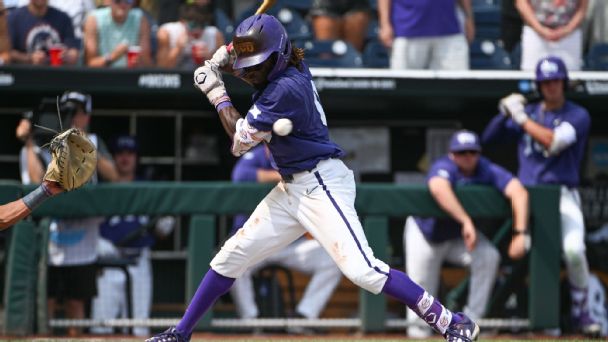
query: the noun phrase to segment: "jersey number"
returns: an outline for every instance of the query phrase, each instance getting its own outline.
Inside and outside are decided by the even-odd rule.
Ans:
[[[317,90],[313,81],[311,79],[311,84],[314,95],[314,100],[316,109],[320,116],[323,125],[327,126],[327,122],[325,113],[322,106],[320,102],[320,98],[318,94]]]
[[[529,156],[534,152],[541,154],[545,156],[546,156],[547,151],[542,144],[541,144],[533,139],[530,135],[526,134],[523,137],[525,146],[523,151],[525,156]]]

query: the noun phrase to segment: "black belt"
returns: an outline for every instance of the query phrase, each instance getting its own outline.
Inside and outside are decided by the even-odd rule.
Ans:
[[[293,182],[294,178],[292,174],[288,175],[281,175],[282,180],[287,183]]]

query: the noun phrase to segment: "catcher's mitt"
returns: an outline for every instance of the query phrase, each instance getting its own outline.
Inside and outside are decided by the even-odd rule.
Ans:
[[[72,128],[56,135],[49,144],[49,147],[52,155],[52,159],[43,178],[45,180],[57,182],[64,190],[68,191],[73,190],[83,185],[89,180],[96,169],[97,163],[97,152],[95,146],[87,137],[85,133],[76,128]]]

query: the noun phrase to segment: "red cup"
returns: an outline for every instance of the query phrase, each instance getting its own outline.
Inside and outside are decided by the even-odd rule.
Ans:
[[[130,68],[137,66],[141,50],[140,46],[130,46],[127,53],[127,67]]]
[[[192,58],[196,66],[197,65],[201,65],[204,61],[203,51],[205,47],[205,43],[200,41],[194,41],[191,46],[191,52]]]
[[[63,61],[62,56],[64,49],[63,45],[61,45],[57,44],[50,47],[49,49],[50,65],[55,66],[61,66]]]

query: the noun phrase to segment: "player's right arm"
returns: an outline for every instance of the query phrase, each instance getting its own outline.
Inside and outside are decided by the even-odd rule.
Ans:
[[[476,231],[472,219],[464,209],[456,196],[449,180],[440,176],[432,176],[427,183],[431,194],[440,207],[450,215],[451,217],[462,225],[462,234],[466,248],[471,251],[475,248],[476,240]]]
[[[45,171],[44,166],[40,160],[38,153],[39,149],[36,145],[31,134],[31,122],[29,119],[23,118],[19,123],[16,129],[16,137],[23,142],[26,153],[27,164],[26,162],[27,172],[31,183],[41,183]]]

